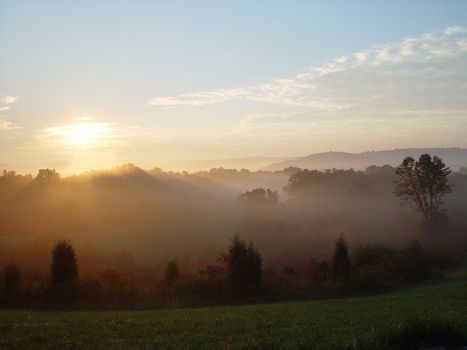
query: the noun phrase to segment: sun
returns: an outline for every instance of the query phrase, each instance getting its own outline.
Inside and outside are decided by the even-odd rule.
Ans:
[[[88,145],[93,144],[99,141],[99,140],[105,132],[105,128],[101,124],[97,123],[91,124],[79,124],[71,125],[68,131],[69,132],[67,136],[69,144],[82,145]]]
[[[72,124],[49,128],[46,130],[47,138],[59,144],[78,147],[87,147],[104,146],[111,136],[111,126],[109,123],[97,122],[93,123],[79,122]]]

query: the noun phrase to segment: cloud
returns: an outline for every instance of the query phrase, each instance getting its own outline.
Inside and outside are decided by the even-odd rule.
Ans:
[[[18,99],[18,97],[14,96],[2,96],[4,97],[0,97],[0,112],[5,112],[11,109],[11,104],[15,103]],[[21,128],[15,125],[11,122],[7,120],[5,120],[9,117],[5,115],[0,115],[0,130],[12,130]]]
[[[7,105],[11,104],[17,101],[18,99],[18,97],[16,96],[5,96],[0,98],[0,104]]]
[[[467,33],[467,28],[460,26],[451,26],[446,28],[445,27],[444,34],[450,36],[456,34],[463,33]]]
[[[149,105],[170,107],[181,106],[203,106],[237,100],[245,100],[299,107],[323,111],[336,111],[360,105],[367,99],[375,98],[376,94],[370,91],[374,85],[379,93],[387,94],[398,88],[395,84],[408,78],[414,86],[418,76],[421,82],[426,83],[427,79],[422,76],[424,70],[431,70],[432,78],[439,74],[452,74],[465,68],[467,45],[467,28],[460,26],[450,26],[443,30],[407,38],[397,43],[374,46],[365,50],[338,57],[320,66],[310,67],[301,73],[290,79],[284,78],[240,88],[212,90],[186,93],[174,96],[157,97],[149,101]],[[390,91],[382,91],[380,83]],[[420,74],[414,78],[414,73]]]
[[[148,103],[149,105],[162,106],[173,106],[184,105],[201,106],[215,103],[219,103],[227,101],[233,99],[241,97],[245,93],[240,89],[222,89],[215,91],[210,91],[191,93],[182,94],[177,96],[169,97],[157,97],[152,100]]]
[[[378,113],[377,119],[372,113],[362,111],[361,114],[348,113],[349,111],[344,110],[325,116],[316,111],[276,114],[252,114],[242,119],[237,127],[232,130],[231,139],[237,141],[254,139],[256,144],[272,154],[281,154],[284,150],[302,153],[304,149],[316,152],[334,150],[359,151],[377,148],[381,149],[399,147],[413,147],[466,146],[465,137],[467,130],[467,123],[465,111],[427,111],[398,111],[399,116],[395,116],[392,112]],[[224,141],[229,138],[224,137]]]
[[[5,116],[0,115],[0,130],[10,130],[19,129],[19,127],[14,125],[14,124],[4,119],[8,118]]]

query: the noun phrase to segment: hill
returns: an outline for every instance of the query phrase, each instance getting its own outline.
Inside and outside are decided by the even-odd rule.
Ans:
[[[261,169],[272,163],[280,162],[289,159],[285,157],[247,157],[243,158],[221,159],[197,160],[184,160],[166,164],[167,168],[176,171],[198,171],[209,170],[213,168],[239,169],[247,169],[254,171]]]
[[[465,329],[467,310],[467,271],[440,282],[416,286],[379,296],[254,305],[167,310],[78,312],[0,311],[0,348],[5,349],[30,349],[33,343],[35,349],[66,349],[70,348],[109,349],[326,349],[346,349],[373,348],[383,349],[388,342],[398,349],[405,348],[410,349],[456,342],[466,345]],[[424,343],[417,342],[423,337]]]
[[[290,167],[298,167],[304,169],[319,169],[321,170],[333,168],[352,168],[362,170],[371,165],[384,165],[386,164],[394,166],[400,163],[403,158],[407,156],[418,157],[420,154],[427,153],[441,157],[449,167],[455,170],[467,165],[467,149],[461,148],[409,148],[402,149],[375,151],[370,151],[359,153],[335,152],[330,152],[311,154],[306,156],[273,163],[263,168],[266,170],[279,170]]]

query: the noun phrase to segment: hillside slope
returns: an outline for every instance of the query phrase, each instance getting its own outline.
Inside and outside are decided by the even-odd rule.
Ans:
[[[460,167],[467,166],[467,149],[459,148],[408,148],[406,149],[401,149],[377,151],[371,151],[359,153],[331,152],[312,154],[302,157],[273,163],[263,169],[268,170],[280,170],[289,167],[295,167],[311,169],[349,168],[360,169],[364,169],[370,165],[380,165],[388,164],[394,166],[400,163],[403,158],[407,156],[418,157],[420,154],[427,153],[441,157],[449,167],[457,171]]]

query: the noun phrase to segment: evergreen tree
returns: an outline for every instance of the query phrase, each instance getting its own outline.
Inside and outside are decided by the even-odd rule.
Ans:
[[[58,284],[62,284],[69,283],[76,281],[78,277],[78,273],[77,262],[73,248],[71,244],[67,241],[63,240],[63,241],[58,242],[52,251],[52,261],[50,270],[51,274],[51,280],[54,285]]]
[[[262,257],[258,251],[251,242],[249,246],[236,235],[232,240],[228,256],[228,277],[230,285],[234,294],[240,296],[255,294],[259,292],[261,286],[262,270]]]
[[[335,243],[335,249],[332,261],[332,273],[334,279],[347,279],[350,275],[350,271],[351,267],[349,254],[348,249],[348,245],[342,235]]]

